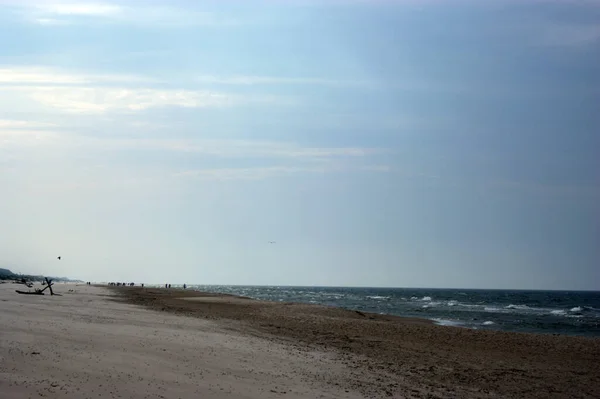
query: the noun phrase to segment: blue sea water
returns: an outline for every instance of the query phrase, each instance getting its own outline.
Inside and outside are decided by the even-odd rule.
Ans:
[[[204,291],[234,294],[262,300],[309,303],[325,305],[376,313],[425,318],[433,320],[439,324],[458,326],[469,328],[544,333],[556,333],[572,335],[600,336],[600,292],[489,290],[453,289],[369,288],[245,286],[194,285],[187,288]]]

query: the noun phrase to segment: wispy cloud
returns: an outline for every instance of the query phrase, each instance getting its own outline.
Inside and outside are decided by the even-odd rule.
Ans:
[[[29,1],[18,4],[13,4],[25,21],[48,26],[57,25],[83,24],[92,22],[99,23],[115,23],[133,25],[147,25],[155,27],[164,26],[178,27],[187,26],[225,26],[239,24],[238,20],[211,12],[201,11],[191,7],[177,7],[138,3],[131,4],[98,2],[72,2],[68,3],[60,2]]]
[[[119,74],[96,74],[68,71],[58,68],[39,66],[4,66],[0,68],[0,84],[15,84],[19,85],[28,84],[82,84],[127,83],[132,84],[157,82],[157,80],[152,78],[137,75]]]
[[[285,158],[293,160],[322,160],[338,158],[352,158],[367,157],[380,154],[385,150],[377,148],[335,147],[307,147],[292,142],[278,141],[249,140],[231,139],[185,139],[113,138],[91,137],[75,137],[65,134],[64,139],[66,145],[71,145],[81,148],[87,147],[91,149],[107,151],[120,150],[156,150],[194,153],[200,155],[227,158]]]
[[[27,129],[38,128],[45,128],[57,126],[53,123],[39,122],[32,121],[18,120],[0,119],[0,129],[15,129],[15,128],[19,129],[23,128]]]
[[[192,108],[220,107],[229,106],[240,103],[241,99],[225,94],[206,91],[174,90],[143,89],[84,87],[37,86],[14,87],[6,91],[19,92],[43,105],[72,113],[104,113],[110,111],[138,111],[156,107],[174,106]]]
[[[224,107],[246,104],[285,104],[291,101],[280,96],[249,94],[244,95],[204,89],[164,89],[151,87],[159,80],[141,76],[122,74],[100,74],[76,72],[44,67],[25,67],[5,66],[0,69],[0,86],[4,86],[1,95],[22,96],[48,107],[72,113],[105,113],[111,111],[138,111],[156,107],[173,106],[191,108]]]
[[[46,144],[51,140],[59,138],[59,134],[52,130],[57,125],[50,123],[19,120],[0,119],[0,149]]]
[[[318,147],[304,146],[293,142],[277,141],[222,139],[121,138],[83,135],[66,130],[61,132],[61,127],[50,124],[13,120],[0,120],[0,151],[7,151],[12,156],[11,160],[24,165],[34,157],[37,162],[48,163],[49,171],[65,168],[52,161],[58,156],[73,160],[72,154],[77,154],[76,158],[95,159],[108,162],[110,167],[90,167],[89,161],[81,163],[76,169],[88,171],[82,174],[75,173],[82,179],[86,176],[93,178],[97,187],[103,186],[116,176],[127,181],[185,179],[216,180],[220,181],[237,180],[253,180],[310,174],[349,173],[355,172],[384,173],[391,171],[389,167],[374,162],[384,150],[376,148],[334,147]],[[177,164],[163,164],[157,169],[152,166],[128,162],[126,170],[121,166],[109,164],[112,154],[121,154],[124,150],[135,159],[147,152],[153,153],[160,152],[165,154],[183,152],[187,153],[186,159],[193,165],[185,170],[179,170]],[[215,168],[204,166],[210,158],[225,166]],[[235,159],[234,165],[249,164],[254,166],[230,167],[230,162]],[[34,148],[38,149],[36,153],[28,152]],[[196,161],[198,167],[193,166]]]
[[[264,76],[242,75],[225,76],[205,75],[195,76],[194,81],[200,83],[231,85],[312,85],[350,87],[368,87],[373,85],[373,82],[361,81],[350,81],[331,79],[304,77],[282,77]]]
[[[35,6],[36,9],[43,13],[59,15],[82,15],[105,16],[111,16],[122,12],[123,8],[117,5],[97,3],[75,3],[67,4],[63,3],[51,4],[53,3],[47,4],[42,3]]]
[[[299,167],[279,166],[266,167],[244,168],[212,168],[181,171],[174,174],[173,176],[179,178],[191,178],[203,180],[215,180],[219,181],[238,180],[259,180],[301,174],[322,174],[346,172],[356,171],[385,172],[389,171],[389,167],[379,165],[360,167],[354,167],[351,165],[341,165],[310,166]]]

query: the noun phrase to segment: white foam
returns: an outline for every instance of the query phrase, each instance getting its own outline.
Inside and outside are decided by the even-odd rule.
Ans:
[[[575,307],[569,310],[571,311],[568,312],[575,313],[581,313],[583,310],[583,308],[578,306],[579,307]]]
[[[425,296],[420,299],[423,301],[430,301],[433,299],[429,296]]]
[[[492,307],[486,307],[485,306],[484,311],[489,312],[501,312],[502,310],[498,308]]]
[[[454,300],[452,300],[448,302],[447,305],[450,306],[454,306],[458,305],[458,301]]]
[[[415,296],[411,297],[411,300],[418,300],[419,298]]]
[[[566,311],[562,310],[552,310],[550,313],[554,315],[565,315],[566,313]]]
[[[496,324],[492,321],[486,321],[481,324],[485,326],[491,325],[493,325]]]
[[[433,319],[434,322],[439,325],[444,326],[451,326],[455,327],[462,326],[464,325],[460,322],[451,320],[439,319]]]
[[[386,296],[368,296],[366,297],[370,299],[381,300],[385,299],[389,299],[392,297]]]
[[[522,310],[531,309],[526,305],[517,305],[511,304],[507,306],[506,305],[506,309],[515,309]]]

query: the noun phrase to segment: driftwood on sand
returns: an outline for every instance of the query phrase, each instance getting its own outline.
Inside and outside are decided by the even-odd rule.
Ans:
[[[53,292],[52,285],[54,285],[54,283],[46,277],[45,280],[45,287],[41,290],[37,288],[36,287],[34,291],[25,291],[17,290],[15,291],[19,294],[34,295],[45,295],[44,292],[47,289],[49,289],[51,296],[58,295],[58,296],[61,294],[56,294]]]

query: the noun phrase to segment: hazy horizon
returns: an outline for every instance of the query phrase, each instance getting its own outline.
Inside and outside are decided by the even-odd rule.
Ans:
[[[93,281],[111,281],[238,285],[453,287],[520,289],[600,290],[600,114],[600,1],[431,0],[231,1],[102,1],[0,0],[0,34],[9,39],[0,43],[0,267],[31,274],[47,274]]]

